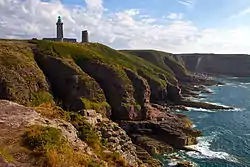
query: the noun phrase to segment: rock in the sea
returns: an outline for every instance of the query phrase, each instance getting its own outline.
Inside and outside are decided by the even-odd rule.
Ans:
[[[131,136],[138,134],[141,135],[146,135],[152,137],[152,136],[158,140],[162,141],[171,146],[175,148],[182,149],[187,145],[192,145],[197,143],[196,138],[197,137],[201,135],[201,131],[195,130],[186,125],[186,124],[182,118],[175,114],[171,113],[165,113],[165,115],[164,120],[160,121],[155,121],[151,120],[145,121],[122,121],[120,124],[127,132]]]
[[[178,162],[178,164],[174,167],[194,167],[194,164],[190,162],[186,161],[182,162]]]

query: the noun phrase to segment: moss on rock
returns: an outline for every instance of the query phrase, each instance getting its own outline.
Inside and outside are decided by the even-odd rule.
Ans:
[[[53,101],[53,97],[51,95],[49,91],[49,86],[44,75],[37,65],[34,59],[34,56],[32,51],[31,46],[26,43],[22,42],[0,41],[0,98],[18,102],[18,103],[30,106],[36,106],[44,102]]]

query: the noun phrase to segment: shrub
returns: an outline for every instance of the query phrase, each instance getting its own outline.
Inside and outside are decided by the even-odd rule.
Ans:
[[[9,153],[9,150],[4,147],[0,147],[0,156],[2,156],[5,160],[9,162],[13,162],[14,160],[13,156]]]
[[[36,125],[34,126],[29,127],[23,136],[23,141],[26,146],[33,150],[36,150],[45,151],[45,150],[54,148],[64,143],[63,137],[62,136],[60,130],[50,127],[45,127]]]

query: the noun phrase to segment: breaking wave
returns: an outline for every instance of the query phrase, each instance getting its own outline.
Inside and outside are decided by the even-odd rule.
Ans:
[[[198,144],[196,145],[189,146],[189,148],[197,150],[197,152],[192,151],[185,153],[189,156],[193,158],[200,159],[220,159],[225,160],[230,162],[239,163],[238,159],[231,155],[225,152],[217,152],[210,149],[211,144],[213,141],[217,136],[217,134],[215,134],[211,136],[199,137],[198,140]]]

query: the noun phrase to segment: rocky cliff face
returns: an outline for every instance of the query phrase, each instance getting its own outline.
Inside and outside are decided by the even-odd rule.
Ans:
[[[200,131],[190,129],[191,124],[185,116],[176,114],[170,111],[169,105],[179,104],[197,106],[197,103],[183,102],[182,90],[184,87],[183,83],[187,84],[193,79],[188,73],[182,64],[177,62],[172,55],[161,52],[141,52],[135,54],[120,52],[103,45],[94,43],[80,44],[63,43],[40,41],[18,42],[8,41],[0,42],[0,84],[0,99],[5,99],[29,106],[35,106],[37,110],[49,119],[58,117],[71,123],[74,127],[78,138],[84,141],[94,149],[95,160],[100,160],[99,164],[105,163],[114,166],[124,166],[128,165],[137,166],[143,165],[142,160],[146,166],[159,166],[163,164],[151,157],[166,152],[171,152],[175,149],[184,149],[185,145],[196,144],[196,137],[201,135]],[[42,121],[34,123],[41,125],[54,124],[54,120],[47,120],[32,111],[37,119]],[[17,108],[17,112],[26,114],[22,119],[30,119],[25,111],[28,108],[23,107]],[[49,104],[58,105],[53,107],[41,107]],[[92,114],[85,111],[97,111]],[[64,111],[56,107],[63,107]],[[111,154],[112,150],[118,154]],[[102,140],[97,139],[98,134]],[[16,108],[16,105],[8,107]],[[89,124],[84,123],[89,120]]]
[[[220,75],[240,77],[248,77],[250,74],[250,67],[249,65],[250,61],[250,57],[249,55],[245,55],[235,54],[236,55],[230,54],[181,54],[179,55],[175,55],[176,59],[177,59],[184,63],[185,66],[188,70],[199,73],[203,73],[215,75]]]
[[[79,160],[71,156],[81,156],[86,159],[79,159],[82,162],[73,164],[75,166],[93,166],[100,165],[106,167],[117,167],[121,165],[120,162],[113,163],[116,161],[115,156],[109,163],[109,159],[105,156],[110,156],[113,152],[117,152],[126,160],[126,164],[122,164],[124,166],[133,166],[138,167],[143,165],[141,164],[135,153],[135,149],[130,139],[122,129],[116,124],[106,118],[102,119],[102,115],[97,113],[93,110],[90,111],[93,115],[86,116],[86,120],[93,124],[90,125],[94,128],[97,128],[97,132],[99,131],[103,137],[101,136],[104,140],[108,137],[108,144],[102,152],[102,156],[98,155],[100,150],[96,150],[85,142],[80,139],[77,130],[71,123],[59,118],[48,118],[40,114],[34,109],[28,108],[13,102],[2,100],[0,100],[0,153],[0,165],[16,167],[24,167],[28,166],[31,167],[40,166],[47,164],[46,166],[70,166],[73,162],[69,165],[70,159],[75,161]],[[61,164],[55,164],[53,165],[47,162],[61,160],[57,152],[53,152],[52,156],[49,149],[46,156],[39,152],[40,150],[29,151],[22,147],[26,147],[23,138],[25,136],[25,132],[28,127],[35,127],[43,127],[47,128],[46,132],[48,132],[53,128],[58,129],[62,135],[63,138],[70,144],[70,148],[64,148],[63,153],[61,156],[68,159],[64,159]],[[44,139],[41,134],[39,134],[40,143],[41,142],[47,143],[51,134],[46,134]],[[40,133],[38,132],[33,130],[31,135],[33,136],[31,146],[37,142],[35,138],[35,133]],[[51,141],[56,145],[55,133]],[[99,120],[98,125],[92,122],[95,118]],[[115,140],[118,140],[115,146],[113,145]],[[69,156],[66,154],[74,154]],[[53,157],[53,161],[49,159]],[[52,146],[57,148],[57,145]],[[112,134],[111,137],[107,135]],[[92,163],[95,161],[99,163]]]
[[[10,41],[8,42],[0,42],[0,99],[6,99],[17,102],[21,104],[32,106],[38,105],[46,101],[53,101],[53,97],[49,91],[49,86],[46,80],[45,76],[36,63],[34,59],[34,55],[29,45],[21,43],[16,44]]]
[[[57,99],[62,102],[64,108],[68,110],[78,111],[89,107],[87,103],[96,103],[101,105],[98,110],[104,113],[108,112],[108,106],[102,105],[101,103],[105,104],[106,100],[103,90],[99,86],[97,82],[87,74],[80,69],[72,60],[67,60],[50,56],[51,55],[45,55],[40,52],[36,52],[36,60],[39,66],[43,71],[51,85],[52,91]]]

